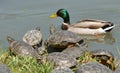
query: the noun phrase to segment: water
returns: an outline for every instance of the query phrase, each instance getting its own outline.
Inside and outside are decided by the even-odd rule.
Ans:
[[[6,40],[6,36],[9,35],[14,38],[18,40],[22,40],[22,36],[29,30],[33,29],[37,26],[39,26],[41,27],[41,31],[43,34],[43,39],[45,40],[49,35],[49,27],[51,24],[55,25],[58,30],[60,30],[60,26],[62,22],[62,20],[61,18],[51,19],[49,17],[52,13],[56,12],[58,9],[63,8],[67,9],[69,11],[71,19],[71,23],[74,23],[79,20],[84,19],[97,19],[109,21],[113,22],[116,26],[111,32],[105,36],[101,36],[103,37],[99,39],[94,39],[97,38],[92,36],[86,37],[90,40],[86,42],[88,43],[90,49],[98,49],[100,48],[110,50],[115,56],[115,57],[119,59],[120,57],[120,52],[119,54],[120,48],[119,42],[120,44],[120,31],[120,24],[119,26],[120,20],[120,0],[68,0],[43,0],[45,1],[39,0],[0,0],[0,44],[3,48],[7,48],[8,47],[8,43]]]

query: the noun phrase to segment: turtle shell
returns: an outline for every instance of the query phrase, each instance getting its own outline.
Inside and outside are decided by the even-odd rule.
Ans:
[[[98,49],[91,51],[92,54],[97,56],[98,55],[104,55],[110,57],[112,57],[114,60],[114,56],[110,51],[102,49]]]
[[[114,56],[110,51],[102,49],[98,49],[90,52],[92,53],[92,58],[96,58],[96,60],[104,65],[108,66],[109,68],[113,70],[115,65],[114,65],[113,61],[114,63]]]
[[[40,59],[40,56],[34,48],[28,44],[22,41],[16,41],[11,39],[13,38],[9,37],[7,38],[9,38],[8,41],[10,44],[9,47],[10,51],[15,55],[26,56],[30,56],[35,58]],[[9,42],[9,41],[10,41],[11,42]]]
[[[58,67],[54,69],[53,70],[51,73],[74,73],[70,68],[66,67]]]
[[[61,52],[67,54],[77,59],[78,58],[84,54],[87,50],[86,48],[74,47],[70,47],[72,48],[67,48]]]
[[[77,61],[75,60],[76,59],[66,54],[58,52],[54,52],[47,55],[49,56],[46,57],[46,61],[48,61],[53,62],[55,66],[62,66],[69,67],[73,67],[77,65]]]
[[[40,30],[39,28],[38,30],[38,26],[36,29],[28,31],[28,33],[27,31],[23,37],[23,41],[27,43],[32,46],[39,44],[41,44],[42,40],[42,34]]]
[[[50,46],[54,48],[66,48],[70,45],[75,45],[76,43],[83,44],[84,42],[84,40],[80,38],[81,37],[76,34],[69,31],[65,31],[63,30],[64,31],[60,31],[53,33],[55,34],[50,35],[50,37],[46,39],[45,44],[45,45]]]
[[[88,62],[88,63],[80,65],[76,71],[75,73],[113,73],[112,70],[111,70],[107,67],[97,62]]]

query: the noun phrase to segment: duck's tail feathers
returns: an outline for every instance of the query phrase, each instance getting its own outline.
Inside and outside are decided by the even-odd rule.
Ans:
[[[110,32],[115,26],[111,21],[109,25],[105,25],[101,28],[105,31],[108,32]]]

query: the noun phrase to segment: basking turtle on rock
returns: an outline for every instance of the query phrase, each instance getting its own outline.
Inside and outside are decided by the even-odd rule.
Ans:
[[[73,57],[77,59],[82,56],[83,56],[83,54],[87,51],[89,51],[85,48],[76,47],[70,47],[72,48],[67,48],[61,52],[64,53]]]
[[[48,61],[54,63],[55,67],[59,67],[62,66],[71,68],[76,66],[77,64],[77,60],[74,58],[66,54],[58,52],[54,52],[49,54],[46,56],[46,61]]]
[[[92,54],[92,58],[94,58],[99,62],[102,64],[107,66],[108,67],[113,70],[115,69],[114,61],[114,57],[112,53],[110,51],[102,49],[98,49],[91,51]]]
[[[22,41],[17,41],[9,36],[7,36],[7,41],[8,41],[10,45],[9,44],[9,49],[14,55],[23,56],[30,56],[35,58],[39,60],[40,58],[41,60],[41,57],[33,47],[26,43]]]
[[[51,26],[50,29],[51,35],[46,39],[44,44],[47,46],[49,46],[53,48],[57,48],[64,49],[69,47],[78,46],[85,46],[86,45],[83,39],[81,39],[79,35],[76,34],[69,31],[66,31],[62,30],[64,31],[59,31],[55,32],[55,27]]]
[[[112,73],[114,72],[107,67],[97,62],[88,62],[88,63],[80,65],[78,68],[75,73]]]
[[[36,27],[36,29],[32,30],[31,30],[27,32],[26,33],[23,37],[23,41],[27,43],[35,48],[39,48],[42,44],[42,34],[40,30],[40,27]]]

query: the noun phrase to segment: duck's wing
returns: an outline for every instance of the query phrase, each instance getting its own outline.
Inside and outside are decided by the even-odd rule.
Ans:
[[[88,28],[95,29],[103,27],[105,25],[109,25],[113,24],[113,23],[105,21],[93,19],[88,19],[84,20],[81,20],[77,22],[74,24],[73,25],[73,26],[83,28]]]

